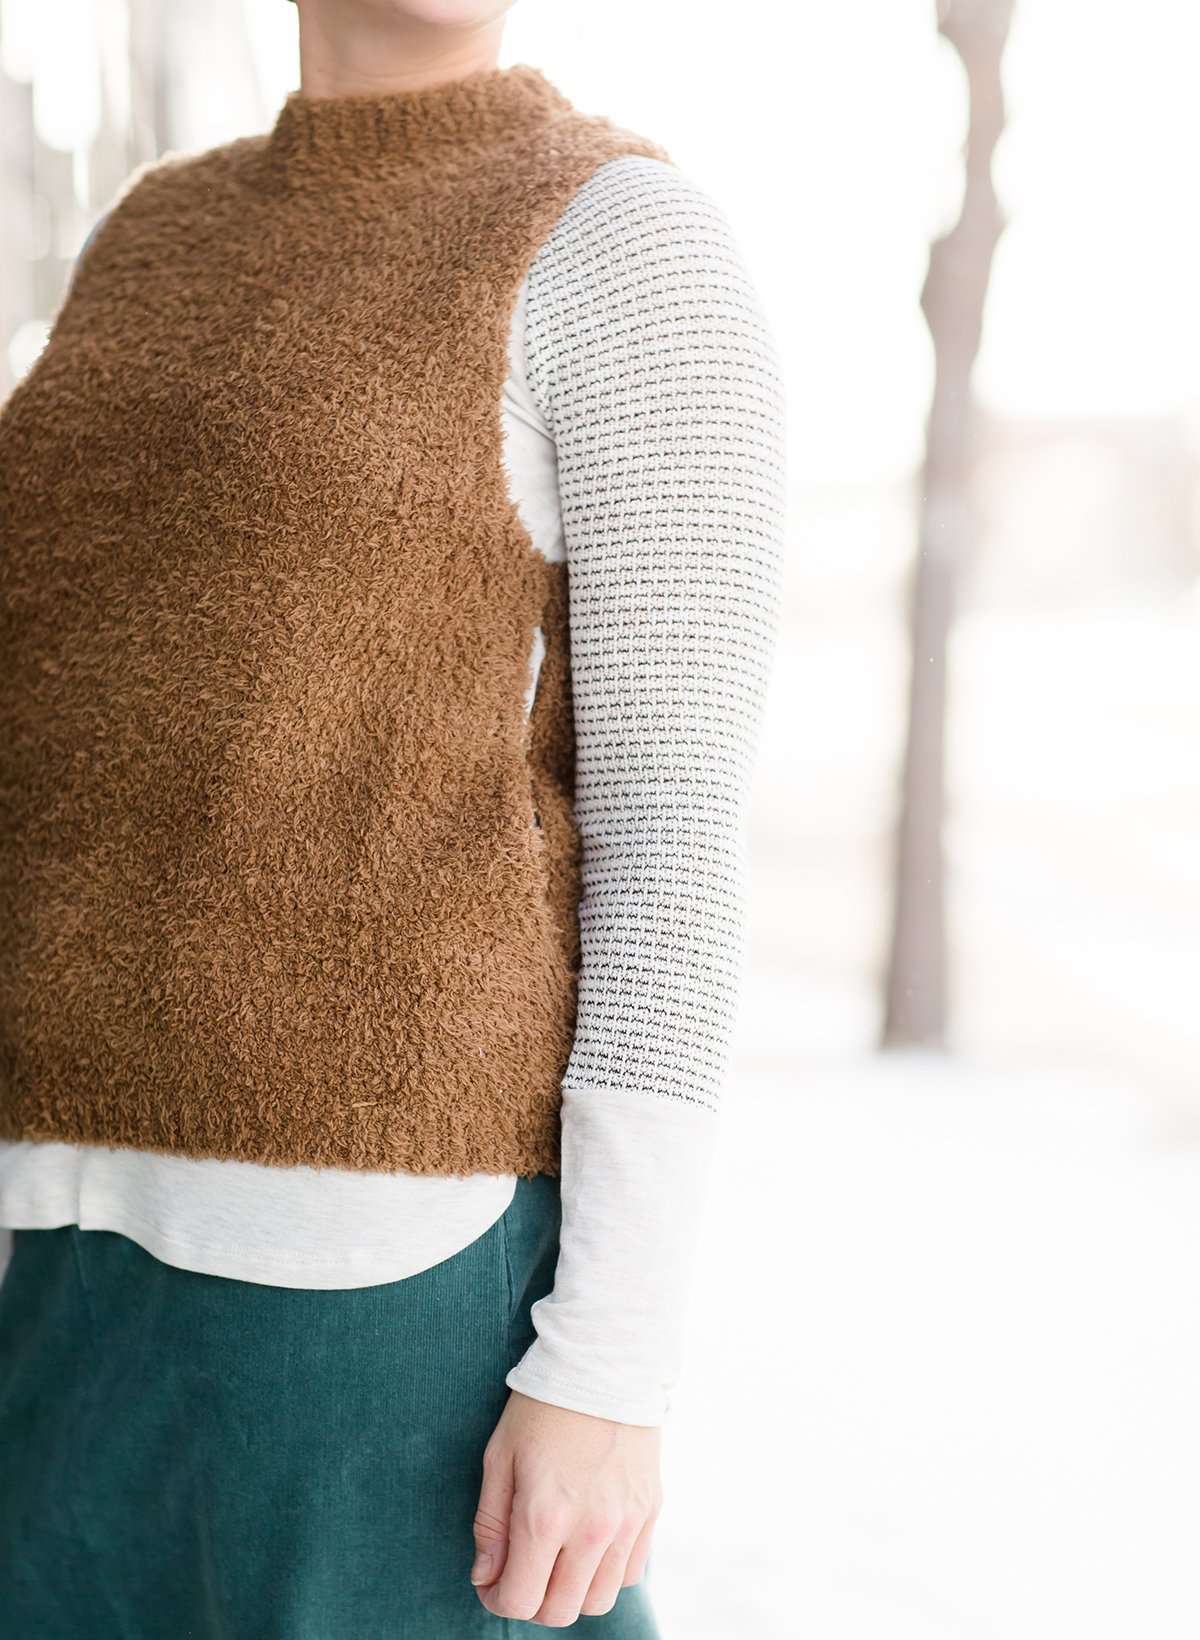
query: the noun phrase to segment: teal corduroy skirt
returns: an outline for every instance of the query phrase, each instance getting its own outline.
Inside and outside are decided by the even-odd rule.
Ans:
[[[503,1377],[533,1340],[530,1307],[553,1283],[560,1218],[558,1181],[541,1175],[519,1181],[512,1205],[487,1231],[459,1253],[406,1280],[346,1291],[295,1290],[213,1277],[168,1266],[119,1233],[76,1229],[18,1231],[0,1295],[0,1634],[7,1640],[476,1640],[548,1632],[542,1625],[493,1617],[468,1582],[483,1450],[509,1394]],[[599,1640],[657,1640],[644,1582],[622,1591],[612,1612],[570,1626]]]

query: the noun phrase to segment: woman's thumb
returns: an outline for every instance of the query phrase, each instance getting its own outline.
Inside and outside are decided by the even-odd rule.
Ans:
[[[482,1487],[473,1525],[475,1556],[470,1575],[471,1582],[476,1586],[494,1583],[502,1573],[507,1550],[509,1525],[513,1495],[513,1470],[511,1454],[498,1447],[494,1452],[490,1449],[484,1454]]]

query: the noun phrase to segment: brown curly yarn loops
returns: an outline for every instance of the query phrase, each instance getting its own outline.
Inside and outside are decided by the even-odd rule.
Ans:
[[[171,155],[135,174],[83,257],[45,350],[0,414],[0,1134],[274,1163],[448,1173],[557,1171],[559,1084],[572,1044],[578,959],[579,842],[574,817],[566,570],[535,552],[505,486],[499,413],[512,302],[535,252],[578,186],[603,162],[623,152],[668,157],[658,145],[577,109],[532,66],[519,63],[413,93],[285,101],[271,130],[194,155]],[[546,644],[532,720],[523,711],[534,626]]]

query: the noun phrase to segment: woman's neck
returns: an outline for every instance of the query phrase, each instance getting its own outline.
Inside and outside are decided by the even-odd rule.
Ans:
[[[364,5],[354,0],[299,0],[300,90],[305,97],[325,98],[356,94],[380,94],[424,89],[497,64],[507,7],[498,8],[496,17],[469,25],[436,24],[404,15],[388,8]]]

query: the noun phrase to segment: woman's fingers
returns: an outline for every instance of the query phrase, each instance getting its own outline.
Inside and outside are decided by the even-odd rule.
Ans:
[[[470,1575],[472,1583],[479,1586],[493,1584],[502,1574],[507,1553],[514,1484],[512,1453],[497,1444],[485,1450],[483,1461],[483,1478],[479,1502],[473,1522],[475,1556]]]
[[[645,1575],[647,1563],[658,1513],[657,1507],[646,1520],[631,1550],[625,1567],[622,1586],[630,1586],[641,1581]]]
[[[495,1615],[516,1620],[533,1620],[543,1603],[548,1584],[566,1532],[566,1517],[544,1512],[533,1513],[521,1507],[519,1498],[515,1502],[510,1520],[508,1550],[502,1574],[497,1582],[477,1590],[482,1603]]]
[[[627,1565],[633,1541],[640,1535],[635,1527],[633,1531],[626,1529],[617,1537],[604,1553],[593,1575],[579,1608],[580,1616],[603,1615],[612,1609],[624,1584]]]
[[[570,1625],[581,1615],[591,1615],[608,1610],[615,1601],[632,1534],[622,1531],[620,1522],[594,1515],[576,1523],[556,1561],[542,1606],[535,1615],[535,1621],[550,1627]],[[597,1583],[601,1581],[603,1604],[593,1607],[587,1603]]]

